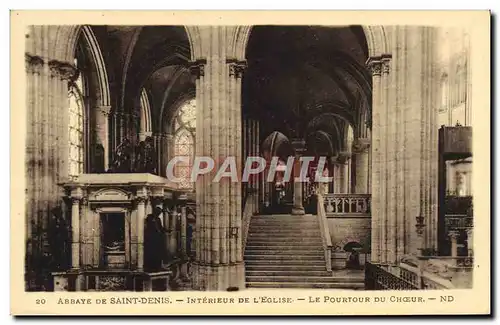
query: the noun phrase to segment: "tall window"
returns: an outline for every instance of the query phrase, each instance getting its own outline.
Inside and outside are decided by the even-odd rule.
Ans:
[[[73,179],[83,173],[84,159],[84,109],[82,91],[83,90],[82,77],[80,73],[77,79],[69,84],[69,90],[68,94],[69,100],[69,176]],[[75,65],[78,66],[77,60],[75,58]]]
[[[440,106],[439,111],[442,112],[446,111],[448,107],[448,98],[449,88],[448,81],[448,77],[446,74],[442,74],[444,75],[441,78],[441,102]]]
[[[181,161],[175,164],[174,175],[182,180],[178,185],[182,188],[192,188],[193,184],[190,180],[191,171],[194,157],[196,121],[196,99],[191,99],[183,104],[175,117],[174,124],[175,133],[174,138],[174,155],[178,157],[187,157],[187,162]]]
[[[457,94],[456,98],[457,104],[459,104],[465,102],[466,94],[466,68],[464,65],[460,65],[457,67],[456,76],[456,86],[455,86]]]

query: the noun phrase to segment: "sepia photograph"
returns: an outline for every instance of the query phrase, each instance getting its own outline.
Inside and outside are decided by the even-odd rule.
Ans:
[[[352,24],[324,24],[324,20],[284,24],[197,24],[194,14],[190,24],[146,24],[117,24],[105,18],[86,24],[38,24],[25,18],[23,48],[25,79],[23,127],[24,161],[17,161],[25,185],[19,198],[23,231],[22,268],[25,293],[37,292],[45,297],[66,292],[129,292],[124,296],[112,296],[116,304],[137,304],[143,292],[154,292],[155,304],[194,303],[203,298],[168,296],[168,292],[227,292],[221,297],[265,291],[271,302],[292,305],[298,298],[285,298],[289,289],[313,295],[322,303],[370,302],[366,292],[407,291],[405,296],[386,296],[389,303],[450,300],[445,292],[430,298],[409,295],[413,291],[473,290],[480,262],[474,257],[479,249],[489,253],[489,214],[475,216],[477,185],[488,188],[481,204],[489,210],[489,176],[476,176],[475,163],[489,173],[489,160],[478,161],[473,143],[479,117],[489,136],[489,107],[473,105],[474,87],[489,87],[489,80],[482,79],[483,85],[473,85],[475,74],[490,75],[473,61],[473,26],[462,23],[442,25],[430,24],[363,24],[352,18]],[[69,299],[93,297],[80,295],[58,296],[54,304]],[[482,232],[476,230],[476,218],[482,218]],[[489,13],[483,12],[482,21],[489,22]]]

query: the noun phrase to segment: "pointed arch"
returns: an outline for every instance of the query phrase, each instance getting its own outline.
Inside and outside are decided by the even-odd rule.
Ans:
[[[140,131],[143,132],[152,132],[151,123],[151,108],[149,96],[145,88],[142,88],[140,98],[140,110],[141,108],[140,117]]]
[[[384,26],[362,26],[367,42],[369,57],[381,56],[381,55],[390,53],[390,45],[388,42],[389,37],[388,36]],[[232,41],[232,53],[227,53],[239,60],[244,60],[246,56],[246,49],[253,26],[247,25],[249,26],[238,26],[235,31]]]
[[[111,105],[108,75],[105,62],[103,58],[102,52],[96,37],[91,27],[89,26],[84,26],[81,28],[81,32],[86,42],[89,47],[91,58],[95,66],[97,77],[97,85],[100,95],[100,106],[109,106]]]

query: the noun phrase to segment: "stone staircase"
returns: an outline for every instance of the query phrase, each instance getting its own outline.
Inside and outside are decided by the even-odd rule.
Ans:
[[[348,289],[362,289],[364,285],[362,280],[357,277],[345,276],[337,276],[327,271],[318,217],[313,215],[305,215],[299,216],[285,214],[281,215],[261,215],[253,216],[251,220],[245,250],[246,283],[248,288],[325,288]]]

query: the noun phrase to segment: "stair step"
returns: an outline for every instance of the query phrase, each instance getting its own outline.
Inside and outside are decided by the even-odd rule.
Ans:
[[[310,226],[301,224],[298,224],[295,226],[273,225],[265,224],[267,225],[250,225],[250,228],[248,228],[248,231],[258,231],[260,230],[272,232],[291,231],[298,231],[305,230],[309,231],[314,230],[318,230],[319,232],[319,225],[314,225]]]
[[[321,238],[321,234],[319,230],[302,230],[298,231],[272,231],[266,232],[262,231],[256,232],[249,232],[248,238],[249,237],[264,237],[269,238],[270,236],[275,237],[292,237],[296,240],[300,235],[300,237],[310,238],[314,238],[316,237]]]
[[[289,256],[293,253],[293,256],[316,256],[320,257],[324,256],[324,250],[320,249],[302,250],[296,250],[292,251],[288,250],[270,249],[262,249],[258,250],[246,249],[245,252],[245,256],[254,255],[284,255]]]
[[[300,224],[312,225],[316,225],[320,223],[318,219],[282,219],[284,220],[276,219],[258,219],[252,218],[250,223],[261,225],[281,225],[283,226],[288,225],[292,225],[292,226]]]
[[[295,260],[263,259],[253,259],[246,257],[245,260],[245,264],[249,266],[262,267],[266,266],[269,267],[273,267],[284,266],[282,267],[295,266],[300,265],[306,267],[320,267],[325,268],[326,266],[324,259],[310,260]]]
[[[325,263],[323,255],[317,255],[319,256],[311,255],[306,255],[300,256],[287,254],[281,255],[253,255],[255,254],[249,255],[245,254],[245,259],[250,260],[270,260],[289,261],[291,262],[296,261],[300,261],[304,260],[320,262]]]
[[[282,264],[268,264],[246,263],[245,267],[247,271],[285,271],[289,270],[294,271],[305,271],[309,270],[314,271],[319,271],[326,270],[326,267],[324,263],[316,265],[306,264],[298,264],[298,263],[286,265]]]
[[[310,249],[313,250],[323,250],[322,242],[312,243],[302,243],[292,242],[288,244],[280,242],[281,243],[272,242],[262,243],[250,242],[245,246],[247,250],[259,250],[266,249],[281,250],[290,251]]]
[[[322,276],[296,276],[280,275],[275,276],[257,275],[258,276],[247,275],[246,278],[247,282],[291,282],[314,283],[359,283],[364,281],[358,278],[344,277]]]
[[[246,270],[246,277],[258,277],[267,278],[277,276],[290,276],[305,277],[312,276],[327,277],[331,276],[331,272],[326,271],[324,267],[323,270]]]
[[[247,287],[250,288],[312,288],[335,289],[341,289],[364,290],[364,283],[324,283],[320,282],[316,283],[292,282],[282,282],[278,283],[272,282],[257,282],[253,281],[251,282],[247,282]]]

